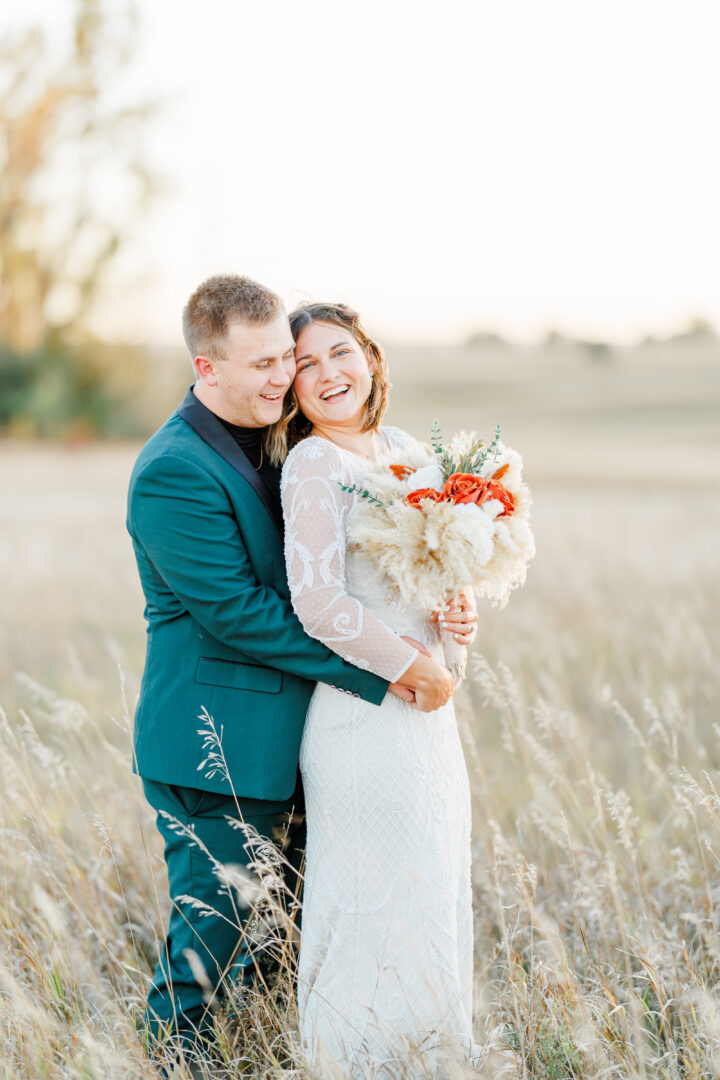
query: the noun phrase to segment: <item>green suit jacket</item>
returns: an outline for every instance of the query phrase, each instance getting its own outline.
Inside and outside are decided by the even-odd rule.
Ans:
[[[141,450],[130,479],[127,520],[146,601],[147,653],[135,720],[135,769],[146,779],[263,799],[289,798],[296,784],[299,748],[307,706],[316,682],[322,681],[379,705],[387,690],[387,681],[352,666],[305,633],[290,604],[283,551],[281,510],[276,495],[265,485],[237,444],[216,417],[189,392],[179,408]],[[209,724],[200,719],[204,709],[212,718],[222,746],[214,745]]]

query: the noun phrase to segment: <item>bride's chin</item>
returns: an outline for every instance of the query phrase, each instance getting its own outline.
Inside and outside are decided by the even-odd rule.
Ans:
[[[318,417],[320,423],[333,424],[341,424],[346,428],[356,426],[359,432],[364,426],[366,411],[366,404],[364,403],[358,408],[357,404],[348,402],[347,404],[327,411]]]

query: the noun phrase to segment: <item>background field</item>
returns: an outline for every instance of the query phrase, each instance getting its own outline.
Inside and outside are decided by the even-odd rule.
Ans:
[[[482,610],[472,679],[458,699],[475,803],[477,1034],[480,1043],[515,1049],[518,1077],[720,1077],[719,924],[718,578],[720,365],[717,346],[652,346],[593,361],[574,346],[537,351],[493,345],[478,349],[390,348],[395,387],[389,420],[422,435],[435,415],[449,434],[459,425],[487,431],[500,421],[506,439],[523,453],[533,493],[537,555],[525,586],[502,611]],[[142,667],[144,644],[141,596],[124,524],[124,494],[136,446],[111,443],[80,448],[0,442],[0,701],[6,713],[2,738],[3,799],[0,805],[0,1024],[4,1036],[0,1076],[149,1076],[132,1030],[165,914],[159,846],[129,767],[129,721]],[[240,1075],[270,1075],[297,1052],[281,1016],[256,1010],[228,1035],[228,1055]],[[488,1057],[484,1075],[499,1076],[499,1059]],[[173,399],[161,399],[144,405],[160,413]]]

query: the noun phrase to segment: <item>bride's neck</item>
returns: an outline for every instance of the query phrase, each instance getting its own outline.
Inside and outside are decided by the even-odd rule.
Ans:
[[[347,450],[373,460],[385,449],[382,439],[377,430],[363,432],[358,430],[329,427],[317,423],[312,429],[311,434],[326,439]]]

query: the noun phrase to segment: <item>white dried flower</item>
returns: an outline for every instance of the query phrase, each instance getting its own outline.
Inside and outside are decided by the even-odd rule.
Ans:
[[[405,486],[409,491],[427,488],[432,488],[439,491],[443,488],[443,478],[442,473],[438,465],[431,464],[417,470],[408,477],[405,482]]]

